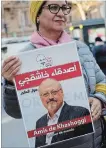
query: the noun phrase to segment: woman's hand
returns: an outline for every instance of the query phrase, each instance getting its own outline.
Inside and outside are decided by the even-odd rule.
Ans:
[[[4,60],[2,68],[2,76],[7,80],[11,82],[13,82],[13,79],[14,77],[20,69],[21,63],[21,62],[18,57],[14,56],[12,56],[10,57],[5,60]]]
[[[91,114],[94,121],[99,119],[101,115],[102,109],[102,105],[100,100],[96,98],[90,97],[89,100],[89,102],[91,106]]]

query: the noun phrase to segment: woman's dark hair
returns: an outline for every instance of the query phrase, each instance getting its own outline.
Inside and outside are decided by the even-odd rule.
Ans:
[[[42,9],[43,7],[46,3],[46,1],[44,1],[38,12],[37,17],[40,17],[38,16],[42,13]],[[37,22],[37,19],[35,20],[36,22],[37,31],[39,31],[39,22]]]

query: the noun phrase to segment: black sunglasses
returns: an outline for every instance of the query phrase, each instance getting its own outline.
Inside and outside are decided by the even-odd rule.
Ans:
[[[60,10],[61,9],[64,15],[68,15],[70,13],[71,9],[71,7],[67,5],[64,5],[60,7],[58,4],[49,4],[51,5],[43,6],[43,8],[45,8],[49,9],[50,12],[54,14],[57,14]]]

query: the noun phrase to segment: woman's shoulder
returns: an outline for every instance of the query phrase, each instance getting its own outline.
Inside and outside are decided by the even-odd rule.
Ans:
[[[93,61],[93,57],[92,53],[89,48],[84,42],[80,41],[76,41],[78,53],[80,58],[81,58],[85,61]]]
[[[35,45],[30,42],[31,43],[29,43],[22,49],[19,51],[21,52],[33,50],[36,48]]]
[[[82,53],[83,54],[91,54],[89,47],[83,42],[81,41],[76,41],[77,46],[78,50],[78,52]]]

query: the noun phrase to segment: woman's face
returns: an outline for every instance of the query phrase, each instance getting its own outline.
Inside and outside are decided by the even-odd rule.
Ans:
[[[47,6],[49,5],[50,6],[52,4],[56,4],[60,6],[61,7],[63,7],[62,6],[66,8],[67,6],[65,1],[47,1],[45,5],[44,4],[44,8],[42,8],[42,11],[39,17],[40,25],[39,27],[44,29],[48,31],[63,31],[67,23],[67,21],[68,15],[64,15],[63,11],[62,10],[61,8],[60,11],[59,12],[55,14],[51,13]]]

